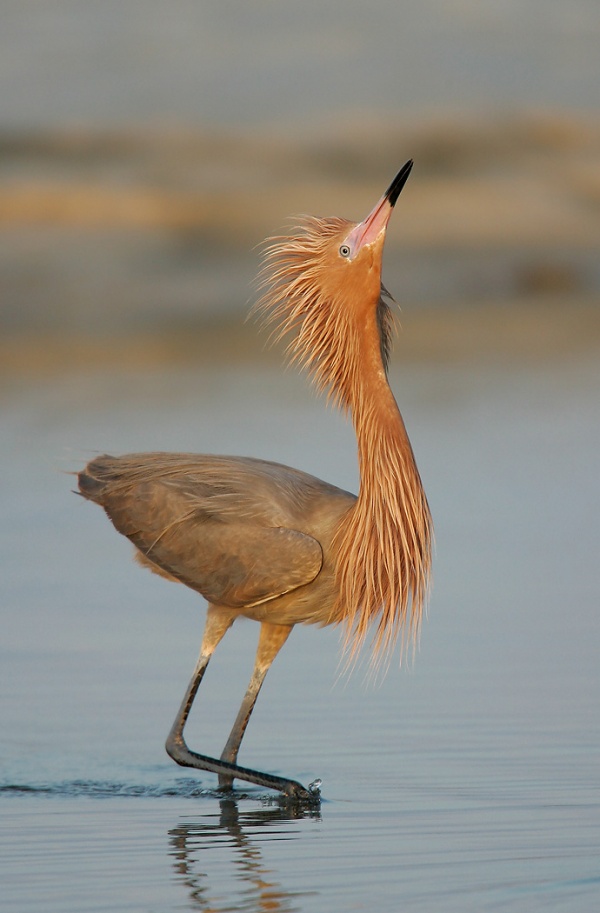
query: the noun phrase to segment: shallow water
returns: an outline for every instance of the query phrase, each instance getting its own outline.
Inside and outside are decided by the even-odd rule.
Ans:
[[[204,613],[198,596],[141,571],[100,510],[69,493],[74,481],[62,472],[78,468],[92,452],[163,448],[252,454],[289,462],[348,488],[356,488],[353,435],[346,423],[308,393],[304,380],[269,365],[70,375],[3,389],[0,446],[3,466],[0,562],[3,585],[0,708],[2,773],[0,799],[0,881],[6,910],[23,911],[329,910],[562,911],[589,913],[600,901],[600,736],[598,728],[600,566],[598,562],[598,359],[546,364],[410,365],[395,369],[392,380],[408,426],[436,520],[437,552],[431,609],[414,662],[391,670],[378,687],[366,686],[360,670],[348,679],[340,675],[337,631],[297,629],[271,670],[244,741],[240,762],[307,781],[323,778],[323,800],[319,809],[289,809],[261,789],[240,787],[233,802],[215,793],[215,778],[178,769],[164,754],[163,743],[195,660]],[[217,754],[221,749],[249,675],[257,628],[241,621],[216,653],[188,727],[189,744]]]

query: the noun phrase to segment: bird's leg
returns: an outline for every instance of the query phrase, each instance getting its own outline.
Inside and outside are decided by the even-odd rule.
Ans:
[[[246,729],[247,725],[266,675],[277,654],[287,639],[292,629],[292,625],[284,625],[262,622],[253,673],[248,687],[229,737],[221,755],[221,760],[231,763],[236,763],[240,745]],[[231,788],[233,777],[222,773],[219,777],[219,785],[224,788]]]
[[[209,605],[207,612],[206,620],[200,652],[193,674],[178,713],[173,724],[166,742],[167,753],[179,764],[183,766],[197,766],[194,764],[187,764],[186,757],[191,755],[183,737],[183,730],[187,721],[193,702],[209,662],[214,651],[233,622],[235,616],[230,616]]]
[[[184,698],[166,742],[166,750],[173,760],[181,766],[207,770],[229,779],[237,778],[281,792],[291,797],[314,801],[315,796],[306,789],[298,782],[269,774],[242,767],[224,760],[219,760],[191,751],[184,740],[183,731],[195,697],[213,652],[234,620],[236,614],[230,615],[217,607],[209,606],[200,654]],[[270,661],[264,670],[253,701],[246,715],[246,722],[269,665]],[[286,627],[286,633],[273,653],[273,659],[289,632]],[[245,722],[239,738],[241,740],[245,726]]]

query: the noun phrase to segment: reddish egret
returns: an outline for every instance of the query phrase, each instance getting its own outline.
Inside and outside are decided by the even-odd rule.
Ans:
[[[393,322],[381,278],[382,251],[389,217],[413,165],[408,161],[367,218],[358,224],[338,218],[305,218],[291,235],[270,239],[260,276],[263,295],[256,307],[263,320],[276,323],[278,337],[290,335],[288,356],[308,369],[319,389],[327,389],[335,402],[351,415],[357,436],[360,482],[358,497],[290,467],[253,458],[156,452],[94,458],[79,476],[80,493],[102,506],[118,531],[134,542],[138,560],[156,573],[193,588],[209,601],[199,660],[166,743],[167,752],[180,765],[217,772],[221,787],[229,787],[235,777],[305,799],[311,793],[298,782],[238,766],[237,757],[244,732],[268,669],[295,624],[346,624],[346,646],[352,658],[373,626],[375,657],[390,651],[399,634],[416,636],[428,587],[432,530],[430,513],[405,427],[386,376]],[[199,685],[215,648],[238,615],[261,622],[260,636],[251,680],[224,750],[218,760],[190,751],[182,734]]]

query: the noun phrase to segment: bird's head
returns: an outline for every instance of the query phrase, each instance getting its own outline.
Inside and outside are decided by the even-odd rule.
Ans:
[[[350,351],[353,336],[365,321],[376,316],[381,320],[381,266],[386,230],[395,204],[412,168],[412,160],[404,165],[374,208],[362,222],[354,223],[344,219],[305,217],[291,234],[269,239],[265,248],[259,281],[263,294],[255,309],[265,321],[278,325],[274,335],[278,339],[294,332],[288,350],[291,358],[309,368],[319,386],[338,387],[341,354]],[[382,350],[387,350],[388,340],[382,339]]]
[[[374,208],[363,221],[356,223],[342,223],[322,250],[321,259],[323,266],[322,282],[324,288],[329,286],[331,296],[344,295],[360,298],[364,302],[374,297],[378,299],[381,287],[381,269],[383,250],[387,227],[395,204],[412,168],[413,162],[411,160],[405,164]]]

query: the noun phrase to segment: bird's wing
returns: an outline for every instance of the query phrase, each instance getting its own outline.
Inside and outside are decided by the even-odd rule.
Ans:
[[[265,463],[235,459],[167,457],[158,454],[140,458],[133,456],[120,458],[100,457],[93,461],[80,476],[80,488],[85,495],[102,504],[117,530],[128,537],[139,550],[142,563],[195,589],[213,603],[234,608],[242,608],[268,601],[309,583],[319,574],[323,563],[323,550],[317,539],[295,527],[296,513],[292,506],[310,485],[297,481],[301,474]]]
[[[311,582],[321,570],[323,559],[322,547],[315,538],[297,530],[281,527],[267,528],[246,524],[233,524],[199,520],[196,516],[183,515],[171,522],[165,530],[150,542],[147,534],[137,532],[129,535],[143,557],[143,562],[156,565],[173,577],[200,592],[209,602],[233,608],[250,607],[270,600]]]

